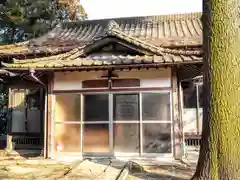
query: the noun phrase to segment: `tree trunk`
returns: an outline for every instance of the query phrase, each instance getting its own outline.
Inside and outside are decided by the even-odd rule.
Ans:
[[[239,124],[240,120],[240,78],[240,18],[239,14],[240,8],[240,0],[204,0],[203,21],[203,30],[204,70],[204,89],[206,96],[204,109],[203,130],[202,141],[197,169],[195,174],[192,179],[213,180],[234,180],[240,178],[240,128]]]

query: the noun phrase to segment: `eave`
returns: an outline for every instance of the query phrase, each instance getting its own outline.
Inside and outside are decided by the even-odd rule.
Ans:
[[[172,66],[179,66],[189,64],[202,64],[202,58],[195,56],[185,56],[179,55],[181,56],[171,55],[164,55],[162,56],[123,56],[107,58],[101,59],[80,58],[78,57],[70,60],[64,59],[63,60],[59,59],[55,59],[55,61],[51,60],[50,63],[47,59],[44,61],[36,61],[31,62],[27,61],[24,62],[18,61],[14,64],[2,63],[3,69],[11,71],[25,71],[30,69],[34,69],[38,71],[58,71],[87,70],[112,69],[118,69],[141,68],[154,68]]]

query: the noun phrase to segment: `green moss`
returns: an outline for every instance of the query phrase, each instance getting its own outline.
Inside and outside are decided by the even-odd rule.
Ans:
[[[210,171],[212,179],[216,180],[221,179],[238,179],[240,176],[240,111],[240,53],[240,35],[238,10],[240,7],[240,2],[237,0],[214,0],[211,2],[212,6],[212,34],[210,40],[211,44],[210,47],[210,55],[211,93],[212,91],[211,98],[211,130]]]

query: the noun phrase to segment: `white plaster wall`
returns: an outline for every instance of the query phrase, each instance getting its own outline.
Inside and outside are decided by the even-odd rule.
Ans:
[[[55,72],[54,75],[54,81],[53,90],[77,90],[82,89],[82,81],[87,80],[91,80],[98,79],[105,73],[102,71],[98,71],[84,72],[80,72],[74,71],[76,72]]]
[[[199,131],[201,135],[202,133],[202,129],[203,115],[203,108],[199,108]]]
[[[118,77],[123,79],[132,78],[141,79],[141,87],[171,87],[171,69],[169,68],[166,69],[164,68],[160,69],[138,70],[132,70],[114,71],[114,73],[118,75]],[[82,89],[82,81],[87,80],[91,80],[102,79],[101,76],[105,76],[107,75],[107,71],[101,71],[79,72],[75,71],[77,72],[55,72],[54,75],[54,81],[53,90],[78,90]]]
[[[199,122],[198,122],[197,121],[196,114],[197,113],[195,108],[185,108],[183,111],[183,123],[184,133],[191,134],[195,134],[199,131],[200,135],[202,131],[202,108],[199,109]],[[198,123],[198,125],[199,129],[197,129],[197,124]]]
[[[196,119],[196,109],[194,108],[187,108],[183,110],[183,123],[184,133],[195,134],[196,134],[197,130]]]

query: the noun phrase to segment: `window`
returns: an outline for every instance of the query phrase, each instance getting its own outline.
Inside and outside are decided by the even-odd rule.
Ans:
[[[11,131],[14,133],[22,133],[26,132],[25,121],[26,120],[25,113],[25,100],[26,92],[24,91],[13,91],[12,100],[12,105],[11,103],[12,109],[12,114]]]
[[[81,114],[80,109],[81,111],[80,105],[81,107],[80,95],[76,94],[71,94],[69,95],[58,95],[54,98],[56,98],[55,108],[55,112],[54,117],[55,115],[55,121],[62,122],[68,122],[66,121],[73,122],[79,122],[80,124],[80,118]]]
[[[40,133],[42,132],[43,120],[41,114],[43,109],[41,105],[41,97],[43,97],[43,92],[41,89],[37,89],[31,90],[32,89],[25,90],[27,89],[23,90],[13,90],[11,100],[12,98],[11,106],[12,104],[12,124],[11,129],[12,133]]]
[[[69,94],[65,95],[56,95],[55,98],[55,111],[54,115],[55,121],[56,122],[54,131],[55,143],[55,151],[59,153],[64,152],[80,152],[81,149],[80,144],[81,135],[80,131],[81,127],[80,125],[81,115],[81,96],[77,94]]]
[[[196,86],[194,84],[190,83],[183,83],[183,102],[184,108],[196,108],[197,97],[196,96]]]
[[[183,103],[184,107],[183,112],[183,122],[184,130],[185,134],[199,135],[199,132],[202,132],[202,116],[204,95],[203,92],[203,85],[198,83],[199,84],[192,82],[184,82],[182,83],[183,91]]]
[[[114,109],[113,107],[114,115],[114,121],[138,121],[139,119],[139,95],[137,94],[118,94],[114,95]]]
[[[80,134],[81,136],[80,129],[80,125],[78,124],[68,124],[60,123],[62,124],[57,124],[56,123],[54,132],[55,136],[55,150],[58,152],[80,152],[80,138],[81,140]]]
[[[55,110],[55,151],[60,152],[81,152],[86,155],[90,154],[113,153],[111,152],[119,153],[142,154],[171,153],[172,151],[172,130],[170,92],[136,92],[132,93],[118,93],[78,94],[56,95]]]
[[[115,123],[114,126],[114,151],[116,152],[135,153],[139,153],[140,149],[140,141],[139,136],[140,138],[140,134],[139,127],[140,129],[139,123]]]
[[[109,99],[109,95],[107,94],[97,94],[95,95],[84,95],[84,117],[83,122],[84,120],[83,133],[83,152],[86,153],[102,153],[109,152]]]
[[[157,93],[143,93],[142,96],[142,103],[143,101],[142,108],[143,106],[142,113],[143,111],[142,117],[143,121],[171,121],[170,114],[170,94],[162,93],[163,94]]]
[[[171,118],[170,97],[170,93],[142,93],[142,118],[143,148],[143,153],[171,153]]]
[[[153,123],[144,123],[143,126],[143,152],[146,153],[170,153],[171,151],[171,124],[169,123],[161,123],[157,124]]]
[[[102,94],[100,95],[85,95],[84,98],[84,121],[108,121],[109,117],[108,97],[108,95],[106,94]]]
[[[139,94],[117,94],[113,95],[113,110],[114,114],[113,118],[114,124],[114,151],[117,152],[135,153],[139,153],[140,147],[140,141],[139,136],[140,138],[139,121]]]
[[[84,137],[83,142],[83,152],[92,153],[102,153],[109,152],[109,125],[107,124],[84,124],[83,137]]]

